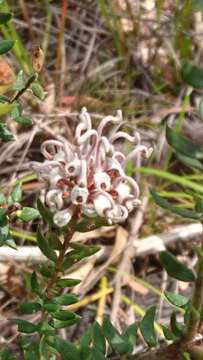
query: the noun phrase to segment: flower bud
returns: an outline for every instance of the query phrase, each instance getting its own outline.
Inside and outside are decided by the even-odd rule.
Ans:
[[[87,205],[86,203],[86,205],[82,206],[82,210],[85,216],[92,218],[92,217],[96,217],[97,215],[97,214],[92,204]]]
[[[72,213],[70,209],[66,209],[61,211],[56,212],[54,216],[53,217],[53,221],[55,225],[59,227],[63,227],[67,225],[71,219],[72,215]]]
[[[116,190],[118,194],[118,199],[119,203],[122,203],[128,196],[129,198],[130,191],[130,187],[125,183],[119,183],[119,184],[116,188]]]
[[[112,204],[108,197],[102,194],[98,194],[95,198],[94,201],[94,205],[95,209],[99,216],[104,217],[107,215],[104,213],[108,210],[112,209]]]
[[[72,161],[65,166],[65,170],[66,176],[74,177],[79,175],[80,171],[81,164],[80,160],[76,159],[73,161]]]
[[[109,174],[114,174],[116,176],[122,176],[124,175],[124,171],[120,163],[115,159],[108,159],[107,165],[107,169],[105,170],[107,170]]]
[[[88,201],[87,200],[89,193],[87,188],[80,187],[77,185],[75,186],[74,186],[71,192],[71,200],[73,204],[78,205],[84,204]]]
[[[60,173],[59,169],[56,167],[55,167],[51,169],[48,176],[50,185],[52,186],[50,187],[55,187],[59,181],[60,179],[61,181],[62,175]]]
[[[106,191],[110,190],[111,184],[111,180],[108,174],[104,172],[99,172],[94,175],[94,183],[97,190],[102,190]]]
[[[63,201],[62,192],[59,190],[51,190],[47,192],[46,197],[46,203],[49,207],[53,209],[53,210],[60,209],[63,207]]]

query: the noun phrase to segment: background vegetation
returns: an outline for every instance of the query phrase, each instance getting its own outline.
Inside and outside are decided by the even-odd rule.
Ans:
[[[203,106],[202,96],[203,80],[202,60],[203,4],[202,0],[111,0],[63,0],[1,1],[0,3],[0,31],[1,35],[0,52],[0,146],[0,190],[7,200],[0,200],[0,208],[5,208],[5,202],[10,210],[20,200],[24,209],[36,208],[40,187],[30,165],[32,161],[42,161],[40,146],[43,140],[62,137],[72,138],[81,107],[85,106],[92,115],[96,126],[104,115],[115,113],[117,109],[122,109],[125,122],[124,127],[126,131],[134,129],[139,131],[145,144],[155,147],[150,161],[141,165],[129,163],[128,174],[140,181],[142,193],[142,209],[131,215],[128,221],[120,226],[102,227],[90,232],[77,235],[77,239],[90,247],[100,245],[101,249],[97,254],[89,252],[90,258],[70,268],[69,277],[82,280],[73,290],[81,301],[71,305],[70,310],[77,310],[82,319],[67,330],[59,330],[61,337],[75,342],[95,318],[102,325],[106,313],[120,332],[146,314],[154,322],[155,310],[152,306],[157,305],[157,316],[155,326],[148,335],[141,329],[135,350],[136,354],[142,352],[146,344],[154,347],[158,338],[160,345],[165,342],[163,333],[167,333],[168,341],[180,338],[181,328],[172,317],[172,334],[168,330],[170,309],[168,301],[179,309],[177,319],[181,321],[186,299],[191,293],[190,279],[174,276],[165,264],[172,260],[159,259],[159,251],[169,250],[194,271],[197,255],[192,245],[198,244],[201,233],[200,219],[202,211],[201,203],[203,194],[202,159],[203,132],[202,128]],[[19,345],[17,327],[10,319],[19,317],[21,304],[33,300],[30,278],[33,271],[44,265],[44,259],[36,246],[37,228],[42,222],[36,213],[25,210],[9,220],[9,238],[0,233],[0,305],[0,349],[8,345],[15,356],[22,359],[22,349]],[[44,62],[42,69],[36,69],[34,61],[37,50],[37,63]],[[184,297],[171,300],[171,290]],[[38,320],[35,312],[28,317],[33,321]],[[17,184],[22,184],[23,195],[21,200],[21,191]],[[5,246],[18,247],[18,252]],[[168,275],[177,278],[168,280]],[[163,207],[156,206],[154,200]],[[131,150],[125,145],[126,152]]]

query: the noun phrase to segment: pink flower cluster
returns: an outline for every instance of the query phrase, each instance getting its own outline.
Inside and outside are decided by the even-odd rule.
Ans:
[[[74,142],[53,140],[48,140],[41,144],[41,151],[46,160],[42,163],[33,162],[33,167],[45,186],[45,203],[54,215],[53,218],[55,224],[60,227],[67,225],[73,215],[92,217],[98,216],[104,218],[110,224],[122,222],[126,220],[130,212],[135,208],[140,205],[138,184],[134,179],[126,175],[125,170],[127,163],[141,154],[145,157],[150,156],[152,150],[141,144],[140,137],[137,132],[132,136],[125,132],[119,130],[122,124],[122,115],[121,110],[117,111],[117,116],[107,116],[102,119],[97,129],[93,129],[90,115],[84,107],[80,115],[80,121],[76,128]],[[131,153],[126,156],[124,153],[115,149],[115,142],[119,139],[124,139],[135,145]],[[111,132],[109,136],[105,135],[109,127],[111,127]],[[114,129],[112,132],[112,125],[114,125]]]

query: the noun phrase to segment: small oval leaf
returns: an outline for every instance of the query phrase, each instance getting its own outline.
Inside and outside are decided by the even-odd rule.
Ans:
[[[39,330],[39,326],[31,323],[25,320],[18,319],[14,319],[14,321],[18,326],[18,331],[23,333],[32,334],[30,333],[38,332]]]
[[[35,302],[25,302],[27,303],[22,303],[20,306],[21,311],[25,314],[32,314],[37,312],[41,309],[41,305],[39,303]]]
[[[144,338],[144,339],[148,345],[148,346],[152,347],[156,346],[157,341],[156,340],[155,327],[154,329],[155,316],[156,310],[155,306],[151,306],[146,312],[141,322],[140,326],[140,330]]]
[[[70,279],[66,278],[68,279],[61,279],[57,281],[56,286],[61,288],[72,287],[77,285],[82,281],[78,279],[74,279],[68,278]]]
[[[64,321],[55,319],[52,319],[49,323],[52,327],[56,329],[65,328],[70,326],[76,323],[80,318],[79,316],[78,316],[74,318],[69,320]]]
[[[81,360],[81,356],[79,351],[75,345],[70,342],[66,340],[66,341],[56,336],[49,339],[47,340],[48,344],[56,350],[57,350],[60,355],[61,355],[63,360]]]
[[[195,143],[191,141],[173,129],[168,126],[166,128],[166,136],[168,144],[173,147],[176,151],[181,153],[182,154],[191,158],[202,159],[203,157],[203,153],[200,147]]]
[[[0,41],[0,55],[1,55],[8,52],[10,50],[11,50],[15,43],[15,41],[9,40],[4,40]]]
[[[190,300],[185,297],[179,294],[168,291],[165,291],[164,294],[167,300],[173,305],[177,307],[181,307],[179,308],[185,307],[188,303],[189,301]]]
[[[78,298],[75,295],[71,294],[64,294],[62,295],[61,295],[57,297],[56,297],[51,301],[54,303],[62,305],[70,305],[75,303],[78,302]]]
[[[162,265],[170,277],[186,282],[191,282],[195,281],[195,277],[192,271],[185,265],[178,261],[175,256],[173,256],[170,252],[166,251],[162,251],[160,254],[160,261]]]
[[[40,214],[38,210],[30,207],[25,207],[21,210],[18,210],[16,213],[17,217],[26,222],[32,221],[38,218],[40,218]]]
[[[2,25],[8,22],[12,17],[11,13],[4,12],[0,12],[0,25]]]
[[[16,122],[20,124],[25,126],[29,126],[32,125],[32,119],[28,116],[20,116],[18,117],[17,117],[13,120]]]
[[[33,83],[31,87],[32,91],[35,96],[41,100],[43,100],[44,99],[46,94],[45,93],[42,87],[39,83],[39,81],[38,83],[37,81]]]
[[[38,245],[40,249],[42,252],[46,257],[54,262],[56,262],[57,258],[57,256],[54,250],[50,248],[49,244],[48,243],[41,233],[38,231],[37,235],[37,239]]]
[[[187,61],[183,64],[181,71],[181,74],[184,81],[189,85],[195,88],[199,89],[203,88],[203,70],[200,68]]]

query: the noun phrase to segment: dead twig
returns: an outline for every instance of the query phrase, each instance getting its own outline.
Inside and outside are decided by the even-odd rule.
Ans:
[[[143,216],[148,202],[148,198],[146,195],[143,200],[141,208],[138,210],[135,216],[131,218],[130,223],[130,230],[128,238],[127,246],[124,252],[124,254],[119,266],[114,280],[115,282],[115,289],[113,299],[112,311],[111,315],[111,319],[114,324],[118,325],[120,325],[115,323],[119,321],[118,320],[117,313],[119,308],[121,296],[121,290],[123,279],[124,274],[130,272],[132,255],[132,250],[134,241],[137,236],[141,226],[142,226],[143,220]]]

